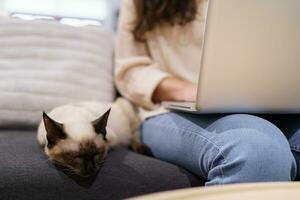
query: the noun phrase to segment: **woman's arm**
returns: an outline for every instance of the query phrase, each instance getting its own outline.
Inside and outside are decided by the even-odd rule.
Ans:
[[[196,86],[192,84],[174,77],[172,75],[160,70],[159,66],[151,58],[147,49],[146,43],[135,41],[132,30],[134,29],[136,19],[135,8],[132,0],[123,0],[122,7],[120,15],[116,45],[115,57],[116,61],[115,76],[115,82],[117,87],[122,95],[138,105],[150,109],[155,108],[155,103],[159,103],[162,101],[194,101],[196,98]]]
[[[161,70],[157,63],[153,60],[149,54],[146,42],[138,42],[134,39],[133,30],[135,26],[136,18],[137,17],[133,0],[123,0],[120,14],[115,54],[115,75],[114,77],[117,88],[122,95],[136,104],[147,109],[151,109],[155,107],[155,104],[152,100],[153,93],[161,81],[167,77],[171,77],[171,75]]]
[[[160,82],[156,88],[153,94],[152,99],[153,101],[158,103],[164,101],[195,101],[196,99],[197,91],[197,87],[196,85],[180,79],[173,77],[167,77]]]

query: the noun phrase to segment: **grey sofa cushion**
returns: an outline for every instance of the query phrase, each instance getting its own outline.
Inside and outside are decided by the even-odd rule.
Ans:
[[[1,98],[0,105],[0,127],[13,126],[16,124],[25,126],[36,125],[39,123],[42,110],[49,111],[57,106],[75,102],[88,101],[99,101],[112,102],[115,96],[112,76],[113,72],[112,58],[113,52],[113,42],[111,33],[103,28],[95,26],[75,27],[64,25],[56,21],[42,20],[25,21],[20,19],[0,19],[0,94]]]
[[[125,149],[116,149],[109,154],[103,167],[95,178],[87,179],[82,179],[68,176],[64,173],[53,166],[47,159],[36,140],[36,135],[34,131],[16,131],[0,131],[0,200],[13,199],[32,200],[37,199],[50,200],[67,199],[78,200],[91,199],[118,199],[135,196],[148,193],[201,185],[199,179],[188,172],[174,165],[141,155],[135,153]]]

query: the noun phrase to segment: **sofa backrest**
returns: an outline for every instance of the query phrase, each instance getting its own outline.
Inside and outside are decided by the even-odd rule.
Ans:
[[[111,33],[100,27],[73,27],[61,24],[59,22],[42,20],[28,21],[17,19],[10,19],[0,18],[0,127],[7,126],[33,126],[37,125],[41,118],[41,111],[49,111],[55,107],[64,104],[81,101],[89,101],[93,100],[111,102],[114,98],[114,91],[112,73],[112,59],[113,45]]]

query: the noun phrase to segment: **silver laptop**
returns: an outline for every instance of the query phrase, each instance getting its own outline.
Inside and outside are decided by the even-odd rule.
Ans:
[[[210,0],[209,2],[205,33],[205,40],[203,48],[202,62],[200,68],[200,74],[198,84],[198,92],[196,102],[162,102],[165,107],[171,109],[203,113],[300,113],[300,0]]]

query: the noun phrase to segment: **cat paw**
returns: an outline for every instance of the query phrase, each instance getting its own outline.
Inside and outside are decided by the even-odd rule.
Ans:
[[[132,150],[140,154],[142,154],[148,156],[153,157],[153,155],[151,149],[146,145],[145,144],[136,142],[137,143],[133,143],[131,146],[131,150]]]

